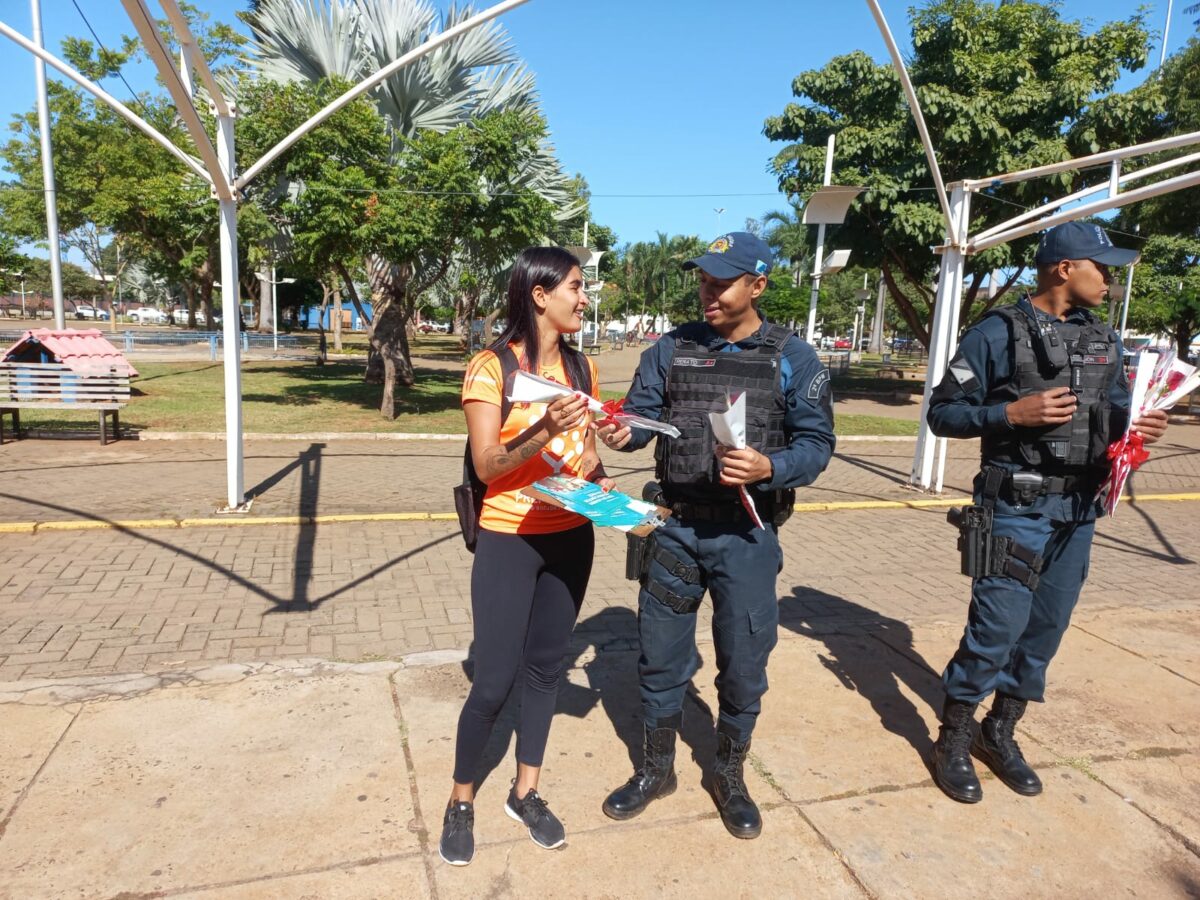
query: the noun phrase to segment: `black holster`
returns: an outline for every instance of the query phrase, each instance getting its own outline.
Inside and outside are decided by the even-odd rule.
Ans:
[[[984,506],[972,505],[952,508],[947,513],[947,521],[959,529],[958,547],[961,557],[961,573],[972,578],[982,577],[990,573],[992,518],[992,510]]]
[[[986,504],[951,508],[947,514],[947,520],[959,529],[958,547],[961,555],[961,573],[973,579],[991,576],[1009,577],[1031,590],[1036,589],[1043,562],[1042,557],[1008,537],[993,536],[993,509]]]
[[[639,536],[630,532],[626,534],[627,542],[627,550],[625,570],[625,577],[632,581],[642,581],[646,576],[652,556],[653,534]]]

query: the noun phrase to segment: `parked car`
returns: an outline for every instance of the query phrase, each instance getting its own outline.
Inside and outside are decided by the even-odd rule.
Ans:
[[[75,318],[107,321],[110,317],[108,312],[97,307],[87,304],[77,304],[75,310]]]
[[[142,307],[129,311],[128,316],[132,321],[141,324],[166,324],[168,320],[168,314],[159,309],[151,307]]]
[[[170,313],[175,325],[186,325],[188,321],[188,312],[186,308],[176,308]],[[207,325],[206,317],[203,310],[198,308],[195,312],[195,323],[198,327]],[[214,324],[218,326],[221,322],[221,317],[218,315],[214,315]]]
[[[847,350],[852,348],[852,341],[848,338],[839,338],[834,341],[833,349],[838,350]]]

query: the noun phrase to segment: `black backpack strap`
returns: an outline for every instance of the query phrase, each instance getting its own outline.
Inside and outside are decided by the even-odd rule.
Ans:
[[[501,429],[511,411],[512,403],[508,398],[507,391],[510,380],[515,372],[520,369],[520,362],[511,348],[507,345],[495,352],[500,362],[501,368]]]
[[[761,345],[764,348],[774,353],[781,353],[783,347],[792,333],[788,328],[778,324],[770,324],[762,338]]]
[[[499,386],[501,394],[501,430],[511,411],[512,404],[507,395],[510,380],[515,372],[520,369],[520,361],[509,345],[504,347],[493,351],[499,360],[501,368],[501,381]],[[471,482],[482,485],[482,481],[478,476],[474,467],[470,444],[468,439],[464,452],[463,483]]]

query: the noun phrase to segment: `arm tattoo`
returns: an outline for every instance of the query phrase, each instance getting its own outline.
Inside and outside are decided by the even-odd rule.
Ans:
[[[499,477],[522,465],[537,454],[542,448],[545,442],[540,440],[534,440],[527,436],[518,438],[501,447],[494,448],[499,451],[491,455],[484,462],[490,478]]]

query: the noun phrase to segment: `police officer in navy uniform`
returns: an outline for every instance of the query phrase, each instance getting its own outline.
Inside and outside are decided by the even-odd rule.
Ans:
[[[827,466],[835,445],[828,373],[812,349],[787,329],[763,320],[755,303],[766,288],[772,259],[766,243],[750,233],[736,232],[717,238],[703,255],[683,265],[698,270],[704,321],[688,323],[666,334],[644,352],[626,400],[626,410],[676,426],[679,438],[657,437],[656,468],[661,494],[653,498],[673,512],[646,549],[639,593],[640,687],[644,718],[644,760],[631,779],[606,799],[603,809],[611,818],[628,819],[640,813],[650,801],[675,791],[674,755],[686,688],[699,666],[695,637],[697,610],[707,589],[712,598],[719,706],[718,747],[711,783],[724,825],[737,838],[755,838],[761,832],[761,818],[743,780],[743,766],[767,681],[767,661],[777,639],[778,614],[776,580],[783,563],[777,530],[793,510],[794,488],[811,483]],[[745,393],[748,448],[735,450],[717,446],[708,416]],[[651,432],[607,425],[598,431],[607,446],[632,451],[648,444]],[[745,486],[765,527],[756,527],[741,499],[738,487]]]
[[[1072,221],[1045,232],[1036,254],[1037,284],[1034,294],[990,313],[965,333],[945,376],[932,394],[927,420],[935,435],[981,439],[981,471],[974,484],[974,504],[959,515],[964,574],[973,576],[968,622],[958,649],[944,672],[945,706],[932,760],[935,782],[954,800],[973,804],[983,797],[971,756],[983,761],[1009,788],[1027,797],[1040,793],[1043,785],[1015,742],[1014,731],[1029,701],[1043,701],[1047,667],[1056,653],[1085,580],[1099,503],[1096,495],[1109,470],[1106,447],[1125,432],[1130,402],[1119,337],[1091,312],[1105,302],[1111,267],[1134,262],[1137,252],[1116,248],[1100,226]],[[1150,444],[1166,431],[1167,414],[1152,411],[1132,424]],[[976,735],[971,730],[977,704],[995,695]]]

